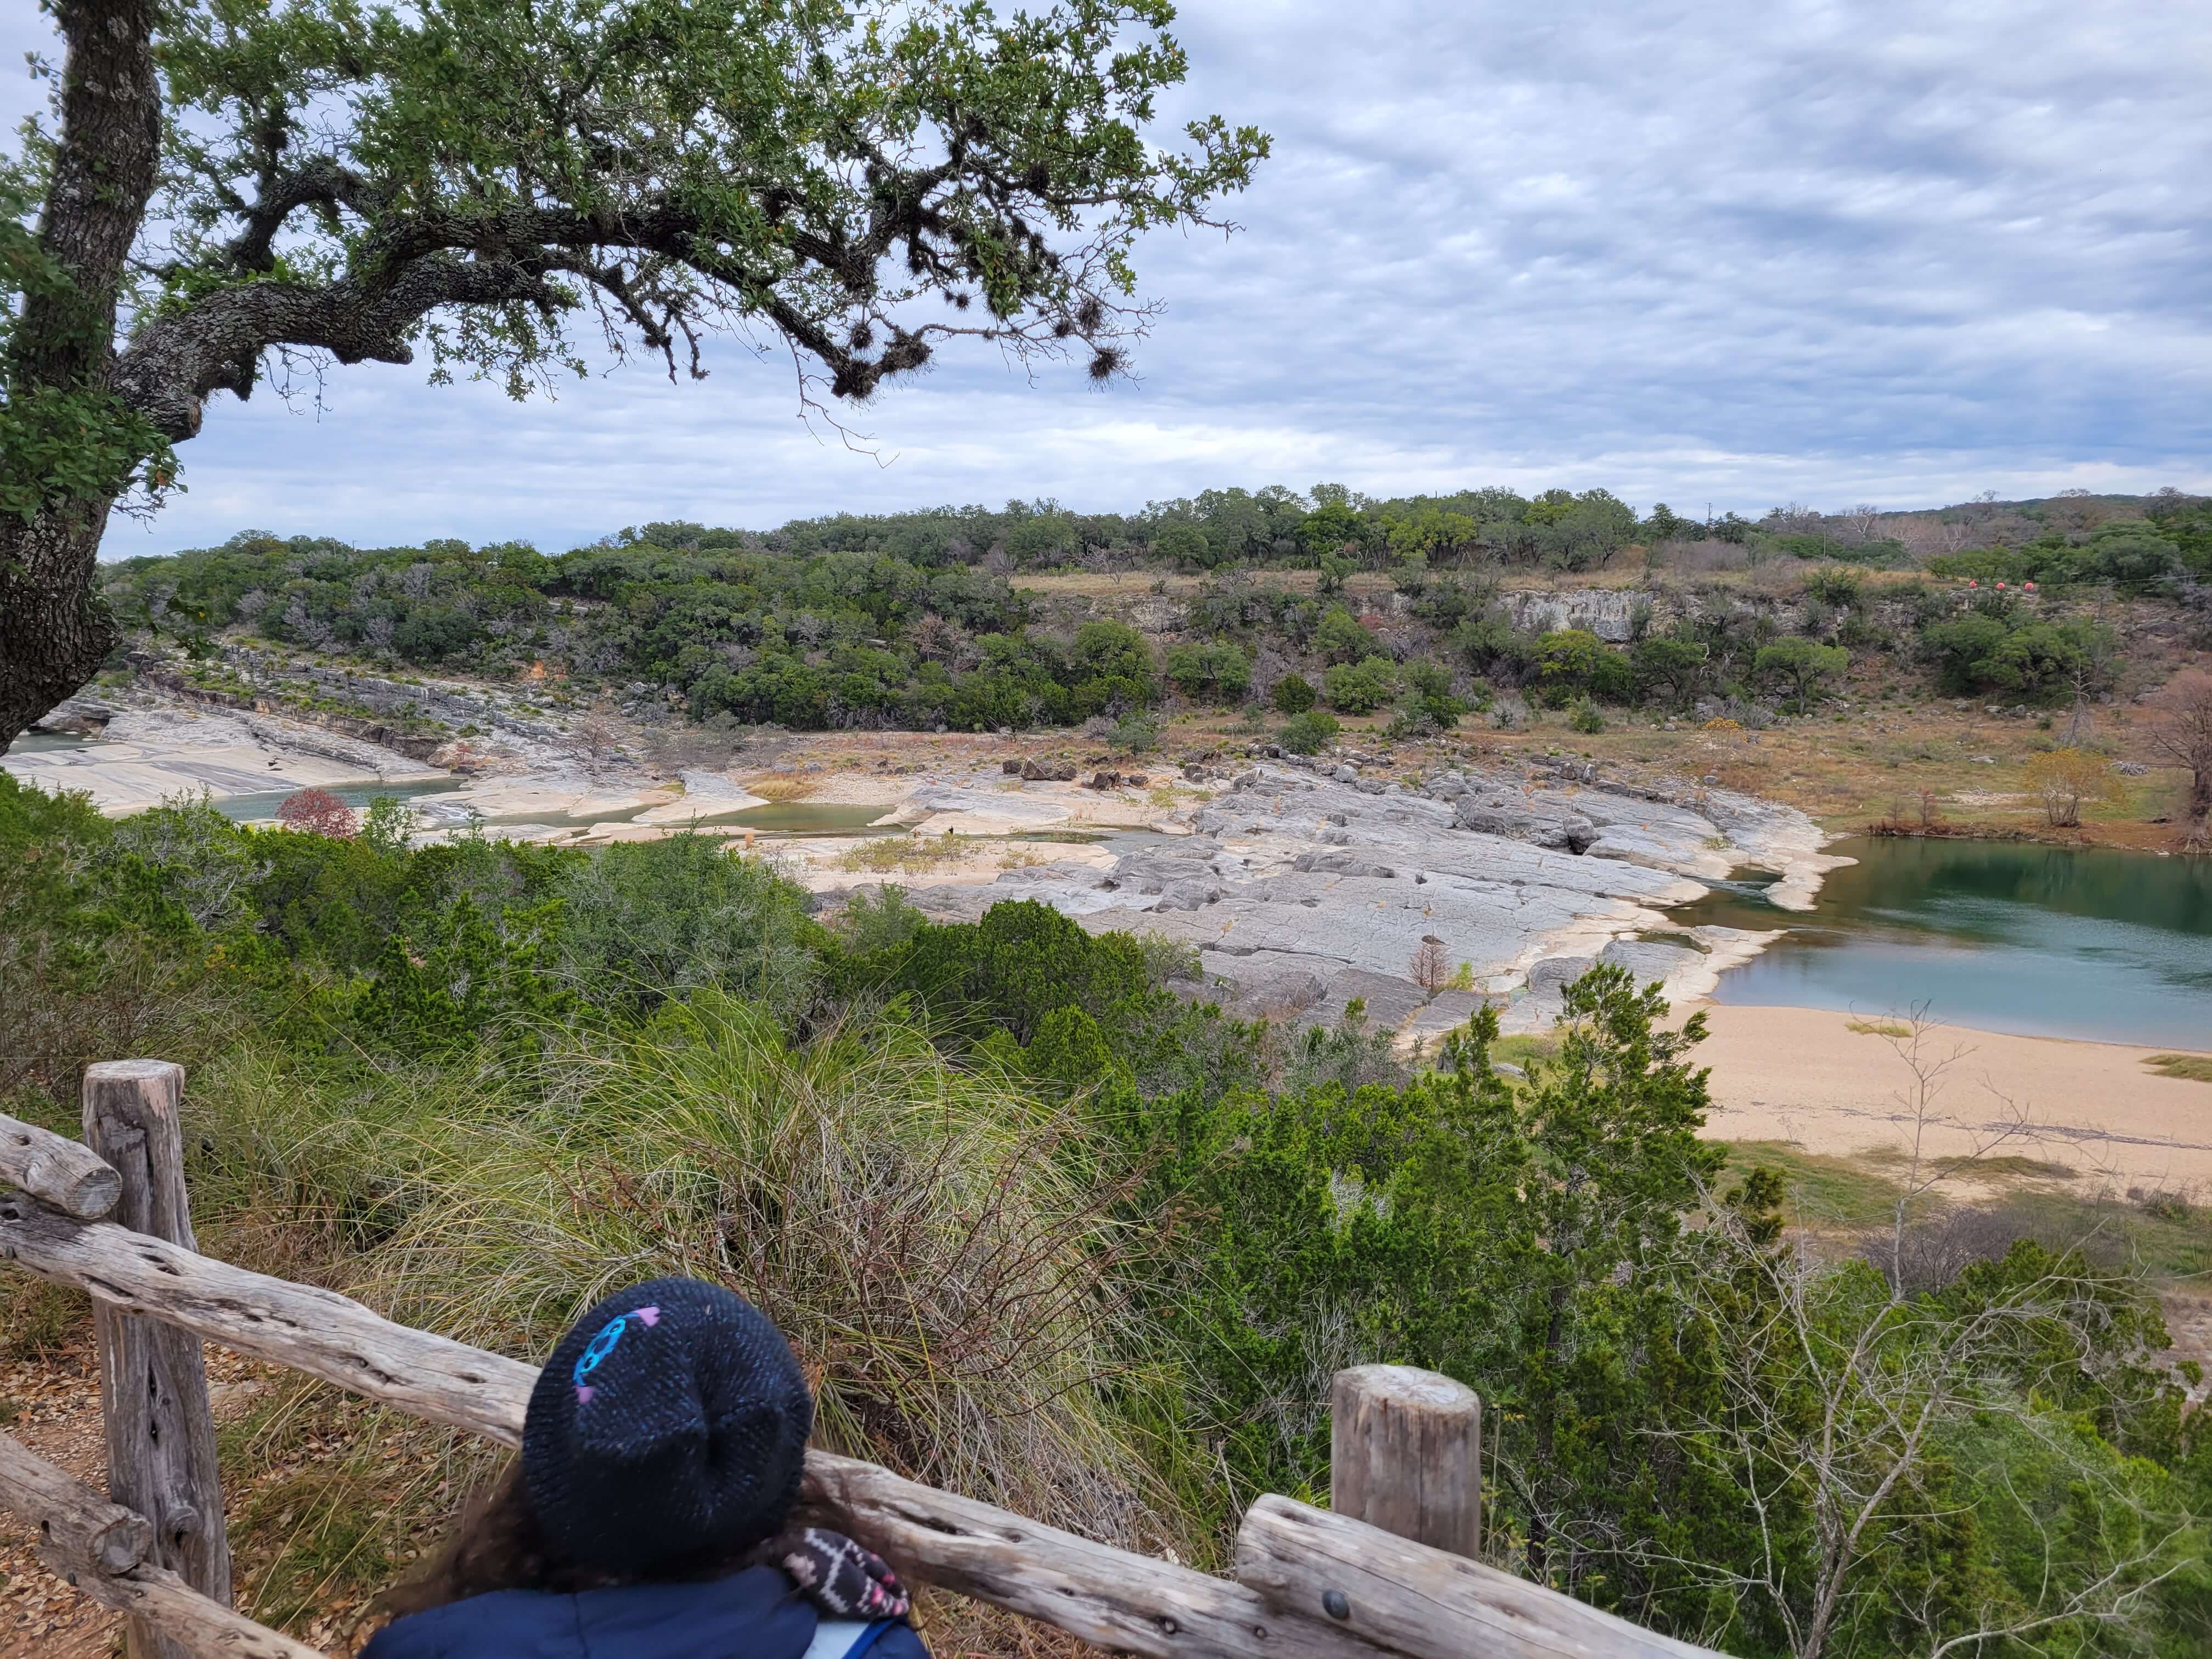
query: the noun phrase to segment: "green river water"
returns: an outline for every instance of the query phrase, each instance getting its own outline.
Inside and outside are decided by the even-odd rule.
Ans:
[[[1859,861],[1828,874],[1813,913],[1791,914],[1765,902],[1756,882],[1732,884],[1672,913],[1680,921],[1791,932],[1756,959],[1722,975],[1718,1002],[1843,1009],[1873,1015],[1908,1012],[1924,1003],[1933,1018],[1966,1028],[2212,1050],[2212,860],[2024,843],[1856,837],[1828,848]]]

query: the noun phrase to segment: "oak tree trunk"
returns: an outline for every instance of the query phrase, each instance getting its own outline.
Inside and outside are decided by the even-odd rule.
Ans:
[[[157,177],[162,101],[151,46],[155,9],[152,0],[65,0],[56,8],[67,43],[53,173],[37,232],[40,246],[70,278],[59,292],[40,288],[26,294],[5,364],[10,400],[27,400],[40,393],[99,392],[107,387],[124,271]],[[91,678],[117,641],[116,628],[91,590],[92,567],[113,501],[78,500],[53,501],[27,521],[11,519],[0,527],[0,748]]]
[[[76,502],[43,511],[29,526],[15,520],[0,520],[0,749],[93,678],[118,641],[117,627],[94,591],[94,564],[109,513],[109,504]]]

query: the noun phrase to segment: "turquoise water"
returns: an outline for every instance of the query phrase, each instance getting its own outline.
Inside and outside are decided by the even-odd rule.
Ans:
[[[94,739],[82,735],[26,732],[18,736],[5,751],[9,755],[84,749],[91,746]]]
[[[374,800],[383,797],[408,802],[455,792],[463,786],[458,779],[442,779],[399,784],[362,783],[327,785],[327,791],[358,811],[364,809]],[[260,822],[274,819],[278,806],[297,790],[285,789],[212,797],[212,805],[221,813],[236,822]]]
[[[860,832],[892,810],[890,806],[796,800],[769,803],[754,807],[701,817],[699,823],[750,829],[763,833],[787,836],[848,836]]]
[[[1827,849],[1860,861],[1828,874],[1813,913],[1786,913],[1765,902],[1755,881],[1732,885],[1670,913],[1678,922],[1791,931],[1762,955],[1723,975],[1714,1000],[1727,1003],[1831,1008],[1873,1014],[1905,1013],[1923,1004],[1936,1019],[1980,1030],[2212,1050],[2212,860],[2115,851],[1969,841],[1854,838]]]

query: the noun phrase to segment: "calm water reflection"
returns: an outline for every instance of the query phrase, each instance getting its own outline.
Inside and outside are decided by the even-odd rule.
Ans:
[[[1674,911],[1682,922],[1792,930],[1775,948],[1723,975],[1715,1000],[1731,1003],[1814,1006],[1887,1014],[1927,1002],[1935,1018],[1977,1029],[2212,1049],[2212,860],[2008,843],[1855,838],[1828,849],[1861,860],[1828,875],[1814,913],[1793,916],[1766,903],[1750,883]]]

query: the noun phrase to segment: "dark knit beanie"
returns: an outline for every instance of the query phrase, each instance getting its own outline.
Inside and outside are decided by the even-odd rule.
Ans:
[[[778,1532],[798,1496],[814,1404],[788,1344],[765,1316],[732,1291],[694,1279],[670,1278],[644,1282],[601,1301],[560,1341],[533,1389],[524,1430],[523,1474],[529,1500],[550,1546],[575,1564],[611,1572],[641,1572],[687,1558],[715,1559],[744,1551]]]

